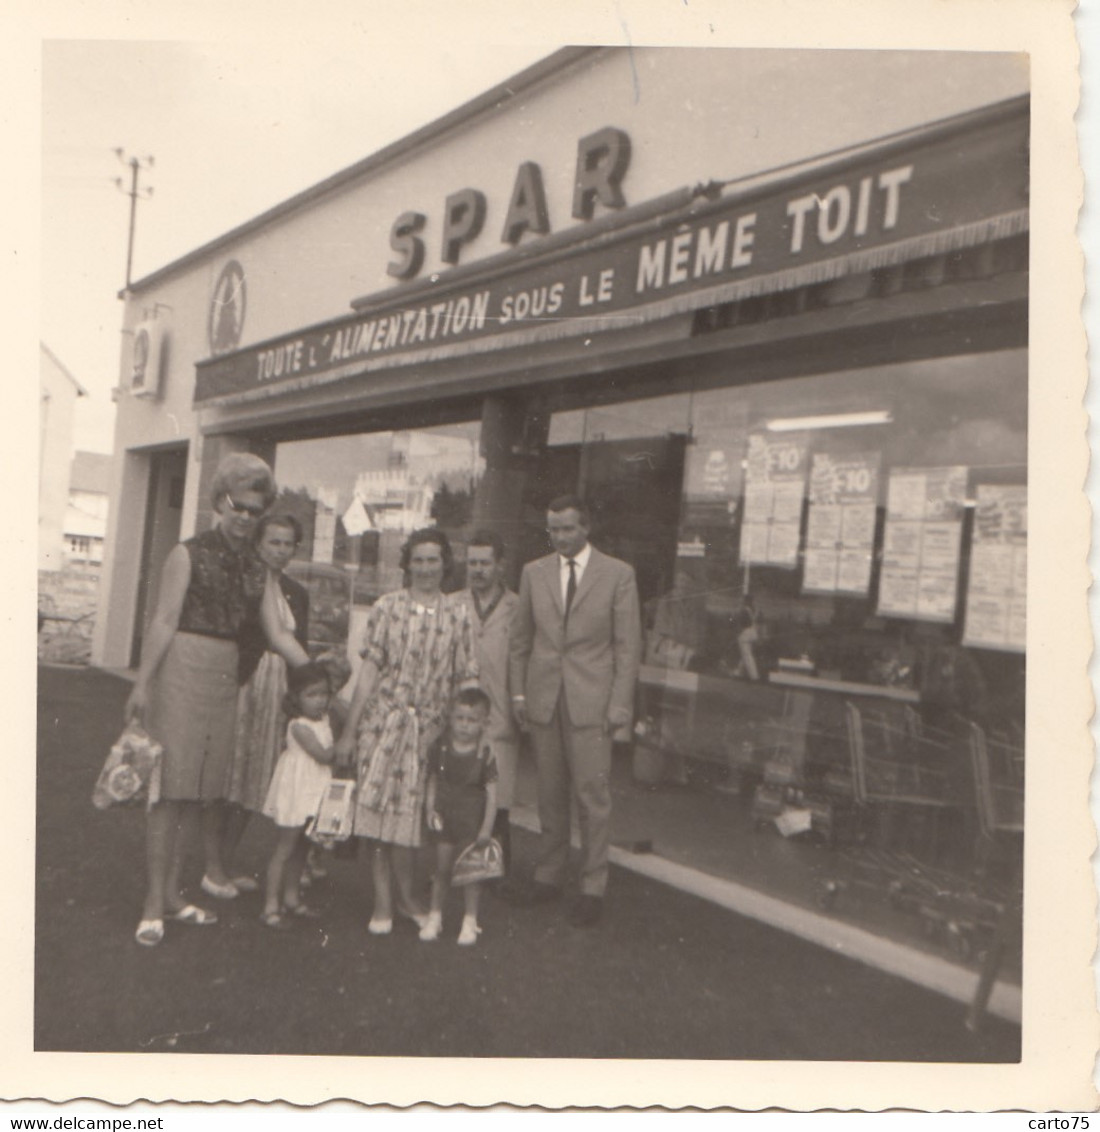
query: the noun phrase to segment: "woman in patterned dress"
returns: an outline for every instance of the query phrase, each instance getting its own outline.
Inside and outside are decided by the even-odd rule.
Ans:
[[[217,922],[216,915],[183,900],[180,872],[188,837],[203,805],[224,798],[227,766],[235,741],[238,688],[238,635],[245,618],[258,607],[268,639],[295,665],[309,660],[295,640],[278,625],[273,586],[250,548],[256,521],[276,497],[272,471],[264,461],[245,452],[226,456],[217,469],[211,487],[214,526],[174,547],[165,560],[155,609],[143,643],[141,666],[125,710],[125,719],[139,721],[162,746],[160,800],[148,811],[146,833],[147,885],[141,920],[134,937],[139,944],[153,947],[163,940],[165,919],[199,925]]]
[[[446,536],[436,528],[412,532],[401,553],[407,588],[381,597],[370,609],[360,669],[345,728],[336,746],[336,760],[346,763],[356,755],[358,784],[355,820],[355,835],[371,839],[374,907],[368,930],[377,936],[391,932],[395,912],[423,926],[425,913],[413,897],[414,851],[421,843],[428,748],[444,728],[452,696],[463,684],[476,682],[477,666],[468,606],[460,595],[443,594],[441,586],[452,565],[452,552]]]
[[[225,803],[215,803],[207,808],[205,826],[206,869],[202,882],[203,891],[220,899],[233,899],[241,892],[257,891],[258,885],[252,876],[234,874],[234,857],[252,813],[262,813],[274,766],[285,745],[286,719],[282,704],[287,688],[287,663],[281,654],[271,647],[258,617],[245,622],[239,638],[239,691],[236,744],[228,766]],[[263,516],[257,523],[254,538],[255,552],[275,584],[276,608],[280,624],[305,649],[307,645],[309,597],[305,588],[284,572],[302,539],[302,526],[292,514],[275,512]]]

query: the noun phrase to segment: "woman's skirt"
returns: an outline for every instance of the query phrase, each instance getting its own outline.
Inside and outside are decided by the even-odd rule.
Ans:
[[[237,715],[235,748],[230,760],[227,774],[226,799],[253,812],[263,812],[268,790],[277,760],[286,743],[286,717],[282,707],[287,685],[287,668],[282,656],[265,650],[250,680],[240,690]]]
[[[146,729],[163,747],[161,797],[166,800],[207,801],[225,798],[226,774],[236,739],[238,649],[237,642],[177,631],[170,644],[157,674]]]
[[[379,699],[361,722],[358,737],[358,787],[354,826],[355,836],[376,839],[385,843],[415,848],[421,844],[424,800],[427,779],[426,748],[439,732],[439,723],[433,719],[424,727],[414,709],[390,705]]]

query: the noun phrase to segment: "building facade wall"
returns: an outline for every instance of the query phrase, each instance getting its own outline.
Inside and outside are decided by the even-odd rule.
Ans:
[[[850,67],[836,53],[742,52],[643,48],[593,51],[446,131],[253,230],[245,231],[146,284],[139,283],[125,305],[124,343],[131,343],[138,325],[153,318],[167,329],[159,397],[137,397],[127,393],[133,353],[125,344],[121,356],[113,505],[107,539],[102,631],[97,634],[97,658],[103,663],[123,664],[130,637],[149,455],[160,447],[189,443],[181,535],[190,534],[204,519],[203,483],[209,471],[211,430],[224,431],[217,450],[273,415],[285,431],[297,411],[339,417],[343,391],[295,394],[237,409],[192,406],[196,363],[211,355],[208,330],[213,289],[227,261],[236,260],[243,268],[247,291],[240,347],[346,314],[352,300],[397,286],[385,267],[395,256],[388,239],[395,217],[411,209],[425,214],[426,257],[418,281],[450,270],[439,255],[445,197],[467,187],[486,194],[486,220],[481,234],[461,250],[460,267],[506,252],[500,235],[520,163],[533,160],[542,170],[551,235],[585,229],[571,214],[578,140],[610,125],[630,135],[632,156],[622,187],[628,205],[642,204],[685,186],[750,177],[1025,92],[1027,68],[1016,56],[851,53]],[[372,389],[390,389],[395,405],[416,388],[417,372],[398,368],[372,378]],[[550,344],[539,352],[540,361],[559,354],[567,365],[571,350]],[[881,96],[904,87],[904,100]],[[526,235],[519,247],[534,246],[539,238]],[[494,363],[474,357],[467,368]],[[597,204],[596,219],[611,212]]]

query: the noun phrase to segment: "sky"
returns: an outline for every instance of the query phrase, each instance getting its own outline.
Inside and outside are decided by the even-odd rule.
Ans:
[[[129,220],[130,157],[141,158],[132,269],[135,280],[436,118],[548,54],[557,43],[505,45],[472,53],[461,43],[426,45],[413,54],[390,43],[350,36],[307,54],[291,41],[223,42],[60,40],[45,42],[42,53],[42,123],[41,338],[90,394],[78,402],[75,448],[109,453],[113,445],[113,408],[110,393],[117,380]],[[426,67],[435,81],[421,81]]]

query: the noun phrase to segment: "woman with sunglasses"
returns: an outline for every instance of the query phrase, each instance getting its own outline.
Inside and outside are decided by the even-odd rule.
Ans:
[[[238,684],[238,637],[249,610],[258,607],[270,643],[293,667],[308,661],[305,651],[279,621],[274,588],[250,544],[257,521],[275,499],[275,485],[270,467],[256,456],[240,452],[226,457],[216,470],[211,489],[215,525],[178,545],[165,558],[156,607],[144,640],[140,670],[125,709],[127,720],[137,720],[163,746],[160,799],[148,812],[146,844],[147,890],[135,941],[150,948],[162,942],[166,920],[201,926],[216,922],[216,914],[187,902],[182,895],[180,874],[186,847],[203,804],[224,798],[227,766],[235,743]]]

